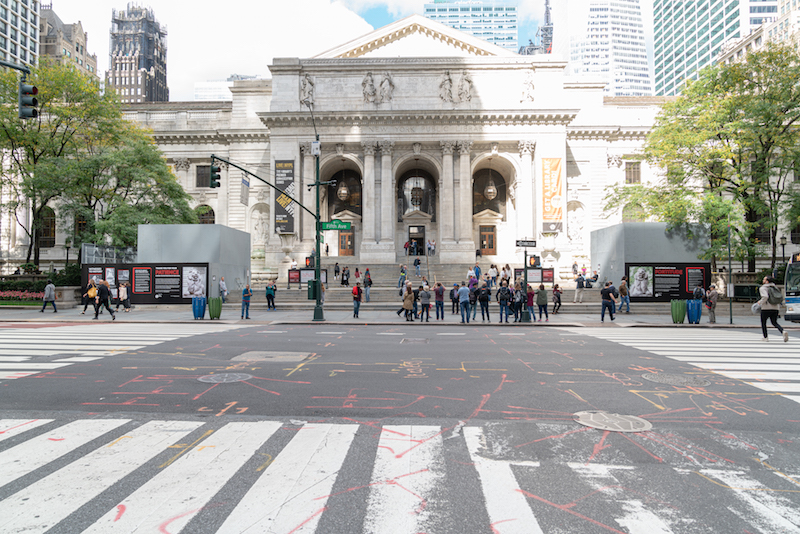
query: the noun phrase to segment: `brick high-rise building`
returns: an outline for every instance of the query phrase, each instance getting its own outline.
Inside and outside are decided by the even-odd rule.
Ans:
[[[106,74],[106,90],[117,90],[122,102],[160,102],[169,100],[169,92],[166,75],[167,31],[155,18],[152,9],[136,6],[130,3],[125,11],[112,10],[112,25],[110,33],[109,68]]]
[[[97,71],[97,55],[89,53],[86,49],[88,39],[88,35],[83,29],[81,21],[71,24],[64,23],[53,10],[52,4],[41,4],[39,23],[39,57],[49,57],[56,61],[77,66],[79,70],[95,78],[99,78]]]

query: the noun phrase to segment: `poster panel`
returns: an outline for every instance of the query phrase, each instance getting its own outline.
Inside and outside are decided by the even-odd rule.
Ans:
[[[288,272],[288,280],[290,284],[293,283],[300,283],[301,279],[300,271],[296,269],[290,269]]]
[[[133,275],[133,285],[131,294],[152,295],[153,291],[152,278],[152,268],[148,267],[132,267]]]
[[[190,304],[192,296],[207,296],[209,269],[209,263],[193,264],[126,264],[104,265],[82,265],[82,281],[85,287],[91,277],[97,280],[113,280],[118,283],[126,282],[130,284],[129,293],[132,304]],[[115,297],[117,293],[112,287],[112,293]]]
[[[295,218],[296,204],[288,197],[295,197],[294,166],[294,160],[275,160],[275,185],[281,193],[276,195],[275,204],[275,233],[294,233],[295,229]]]
[[[185,266],[182,270],[182,298],[202,297],[206,297],[206,287],[205,282],[207,278],[207,268],[202,266]]]
[[[116,269],[113,267],[105,267],[105,279],[109,284],[112,288],[116,286],[116,279],[115,275]]]
[[[626,272],[629,281],[630,295],[632,301],[668,301],[674,299],[691,299],[693,290],[699,282],[707,289],[711,279],[710,264],[698,262],[691,264],[626,264]]]
[[[118,269],[117,272],[117,280],[120,284],[124,282],[130,282],[130,270],[128,269]]]
[[[561,232],[563,229],[563,193],[562,162],[562,158],[542,158],[542,209],[543,232]]]
[[[172,299],[182,298],[181,289],[181,270],[177,265],[169,266],[162,266],[155,266],[155,281],[154,298],[159,299],[166,297]]]
[[[554,269],[552,268],[547,268],[542,270],[542,282],[545,283],[550,283],[550,284],[554,283]]]
[[[84,288],[88,284],[88,280],[91,279],[96,283],[104,279],[104,271],[103,267],[88,267],[88,276],[84,279],[86,279],[86,283],[84,283]]]

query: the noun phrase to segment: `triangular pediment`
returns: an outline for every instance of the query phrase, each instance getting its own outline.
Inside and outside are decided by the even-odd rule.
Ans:
[[[518,55],[511,51],[417,14],[415,14],[375,30],[356,39],[317,55],[315,59],[382,57],[510,57]]]

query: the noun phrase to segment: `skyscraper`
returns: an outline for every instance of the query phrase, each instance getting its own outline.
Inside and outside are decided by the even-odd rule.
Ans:
[[[16,0],[9,2],[3,2],[0,6],[0,58],[13,63],[29,65],[36,64],[38,49],[38,35],[39,13],[38,0]]]
[[[548,54],[552,53],[553,39],[553,25],[550,6],[550,0],[545,0],[545,16],[544,23],[539,26],[536,36],[538,43],[534,45],[531,40],[527,46],[524,45],[519,48],[519,55],[529,55]]]
[[[695,79],[702,68],[714,64],[727,41],[744,37],[763,24],[774,22],[778,16],[778,0],[654,0],[654,42],[655,94],[670,96],[679,93],[685,80]]]
[[[169,92],[166,75],[167,31],[155,18],[152,10],[130,4],[125,11],[112,10],[112,25],[110,33],[109,68],[106,74],[106,90],[117,90],[122,102],[156,102],[169,100]]]
[[[425,3],[423,16],[515,52],[518,50],[518,17],[516,0],[436,0],[432,3]]]
[[[89,53],[86,49],[88,35],[84,30],[81,22],[69,24],[62,21],[52,8],[52,4],[41,4],[39,31],[39,58],[50,57],[55,61],[76,66],[79,70],[95,78],[99,78],[97,71],[97,55]]]
[[[577,74],[592,74],[601,76],[608,83],[604,91],[612,96],[652,96],[652,83],[645,39],[645,27],[643,21],[640,0],[592,0],[589,5],[589,10],[584,37],[572,41],[570,54],[572,70]]]

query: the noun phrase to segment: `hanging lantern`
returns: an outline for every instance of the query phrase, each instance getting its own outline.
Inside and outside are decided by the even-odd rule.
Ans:
[[[491,176],[491,170],[490,172],[489,179],[487,184],[482,194],[490,201],[496,198],[498,193],[496,185]]]
[[[346,184],[343,178],[339,185],[337,189],[337,197],[343,202],[347,200],[350,194],[349,189]]]

